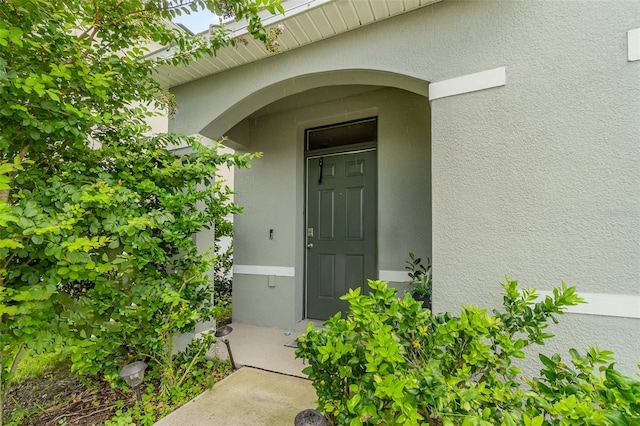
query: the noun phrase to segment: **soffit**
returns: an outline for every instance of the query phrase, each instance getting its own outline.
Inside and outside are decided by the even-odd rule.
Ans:
[[[339,86],[326,86],[313,89],[300,93],[282,98],[256,111],[247,117],[247,119],[253,119],[272,114],[278,113],[292,109],[296,109],[344,98],[376,90],[380,89],[382,86],[354,85],[343,85]]]
[[[408,12],[437,2],[442,0],[289,0],[283,2],[285,15],[263,15],[263,24],[268,28],[280,24],[284,25],[284,31],[278,39],[281,52],[285,52]],[[162,66],[158,68],[154,78],[164,87],[168,88],[180,85],[277,54],[268,52],[261,42],[254,40],[250,37],[243,37],[248,34],[245,22],[231,22],[226,25],[232,32],[233,36],[243,38],[247,44],[239,43],[237,47],[227,47],[219,50],[216,56],[203,58],[186,66]],[[162,49],[151,54],[150,57],[159,57],[171,55],[171,49]]]

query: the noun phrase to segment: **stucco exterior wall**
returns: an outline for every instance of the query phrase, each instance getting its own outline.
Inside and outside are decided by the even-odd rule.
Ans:
[[[463,303],[494,307],[501,302],[499,283],[505,273],[526,286],[548,291],[563,280],[585,293],[603,293],[638,298],[640,290],[640,61],[627,62],[627,31],[640,27],[640,1],[590,2],[480,2],[446,1],[174,89],[180,108],[180,119],[170,124],[173,130],[217,137],[257,109],[287,95],[328,84],[353,84],[359,75],[376,83],[421,92],[419,80],[426,84],[499,67],[507,68],[505,86],[431,101],[432,244],[434,271],[434,309],[456,312]],[[583,348],[595,343],[615,351],[621,367],[630,374],[635,368],[640,350],[640,318],[603,315],[568,314],[554,330],[560,337],[543,349],[547,352],[564,351],[569,347]],[[283,164],[298,164],[295,152],[274,144],[275,163],[265,150],[264,166],[277,170],[278,181],[260,183],[280,188],[300,180],[302,169],[280,168]],[[300,264],[301,241],[295,246],[272,246],[268,261]],[[283,215],[301,228],[299,211],[282,211]],[[270,203],[295,203],[295,190]],[[276,239],[294,237],[291,230],[276,230]],[[270,248],[262,242],[254,250]],[[375,73],[345,72],[366,69]],[[394,261],[393,269],[403,269]]]
[[[527,286],[547,290],[563,281],[583,292],[638,295],[640,290],[640,144],[640,93],[637,82],[640,75],[639,64],[626,62],[624,43],[625,30],[635,27],[629,18],[639,16],[638,4],[614,2],[615,7],[606,10],[590,2],[546,4],[519,12],[511,21],[484,31],[474,26],[474,36],[464,39],[458,31],[451,42],[465,45],[461,58],[477,50],[507,66],[507,85],[501,88],[433,101],[433,124],[434,252],[435,308],[454,311],[459,304],[496,305],[502,300],[497,284],[505,273]],[[555,329],[559,335],[545,351],[565,351],[568,346],[584,348],[590,343],[613,349],[629,373],[640,360],[640,319],[570,314]],[[463,4],[454,4],[442,9],[463,13]]]
[[[244,137],[240,142],[249,147],[249,152],[262,151],[263,157],[255,161],[250,170],[237,170],[235,180],[236,200],[245,209],[235,220],[234,261],[236,265],[295,267],[294,277],[278,276],[275,271],[269,287],[269,275],[234,273],[234,321],[293,328],[304,318],[304,215],[305,195],[304,132],[306,128],[372,116],[378,116],[378,269],[402,269],[410,250],[421,256],[430,256],[430,175],[429,158],[430,140],[428,102],[426,98],[407,92],[388,88],[299,107],[293,99],[288,110],[245,120],[238,125]],[[271,229],[275,238],[269,239]],[[233,128],[229,134],[238,134]]]

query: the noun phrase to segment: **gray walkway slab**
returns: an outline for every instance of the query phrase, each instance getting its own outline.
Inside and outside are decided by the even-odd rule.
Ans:
[[[291,330],[269,327],[264,327],[239,323],[231,323],[233,330],[226,338],[228,338],[235,362],[239,366],[248,366],[262,369],[306,378],[302,371],[305,366],[302,360],[295,358],[295,348],[287,345],[293,342],[306,328],[306,323],[301,323],[299,330]],[[227,359],[227,349],[222,342],[218,341],[216,345],[207,355],[210,357],[217,356],[223,359]]]
[[[300,323],[298,327],[290,330],[236,323],[232,323],[233,332],[227,336],[237,365],[243,367],[215,385],[214,388],[205,392],[155,424],[155,426],[198,426],[211,425],[230,426],[259,425],[280,426],[293,425],[295,417],[300,411],[311,408],[316,408],[316,394],[311,383],[302,372],[304,365],[302,360],[295,358],[295,348],[291,347],[294,341],[306,328],[306,323]],[[223,359],[227,359],[227,348],[221,341],[206,355],[210,357],[218,356]]]
[[[295,417],[300,411],[310,408],[315,408],[316,394],[310,381],[306,379],[262,370],[249,367],[242,367],[188,403],[155,424],[155,426],[250,426],[248,425],[281,426],[293,425]]]

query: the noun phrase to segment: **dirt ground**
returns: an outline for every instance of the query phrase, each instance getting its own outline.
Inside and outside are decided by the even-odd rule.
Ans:
[[[124,393],[117,389],[112,389],[108,383],[98,380],[93,380],[89,382],[82,381],[71,375],[67,369],[61,368],[34,379],[29,379],[19,384],[13,386],[8,395],[5,419],[10,419],[13,414],[23,415],[25,419],[19,424],[23,426],[58,426],[63,425],[72,426],[103,425],[105,421],[111,418],[119,408],[116,404],[116,400],[124,401],[123,410],[135,403],[135,393]]]
[[[116,415],[118,411],[125,412],[137,403],[135,392],[129,389],[124,390],[112,388],[109,383],[98,378],[80,378],[70,373],[70,366],[59,365],[52,371],[12,386],[6,401],[5,420],[7,425],[32,426],[102,426]],[[145,379],[145,396],[152,388],[156,394],[151,398],[152,402],[145,402],[145,423],[156,420],[179,407],[180,402],[170,402],[160,395],[161,386],[157,378]],[[214,364],[213,368],[206,374],[206,381],[197,383],[189,382],[189,393],[182,395],[191,398],[225,377],[232,371],[228,363]],[[197,364],[193,370],[203,371],[207,367],[203,364]]]

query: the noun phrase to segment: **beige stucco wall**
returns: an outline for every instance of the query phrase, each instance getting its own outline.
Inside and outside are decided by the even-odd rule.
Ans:
[[[499,283],[505,273],[528,287],[549,290],[563,280],[585,293],[640,297],[640,84],[640,61],[628,62],[626,31],[640,27],[640,1],[586,2],[482,2],[444,1],[426,8],[173,89],[180,104],[180,118],[171,124],[173,130],[219,136],[257,109],[290,94],[325,85],[361,83],[397,87],[425,94],[428,83],[505,66],[506,86],[431,101],[432,246],[434,269],[434,309],[456,312],[462,303],[493,307],[501,302]],[[554,330],[560,337],[543,349],[548,352],[597,343],[616,352],[621,367],[630,373],[640,359],[640,319],[607,315],[568,314]],[[275,161],[266,155],[262,167],[273,167],[285,188],[300,180],[302,169],[295,152],[274,145]],[[270,262],[286,262],[288,266],[299,265],[303,250],[301,238],[292,246],[284,244],[266,255]],[[302,229],[300,212],[295,210],[272,217]],[[251,262],[258,262],[269,247],[259,242]],[[277,202],[296,203],[295,191],[287,191]],[[291,239],[294,231],[285,230],[275,235]],[[403,265],[394,260],[389,269],[401,270]],[[268,219],[273,214],[269,203],[264,209]],[[385,195],[393,200],[401,195],[398,191]]]

